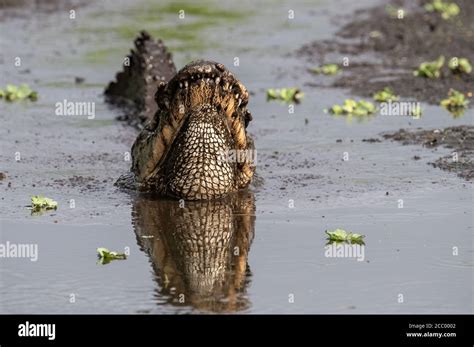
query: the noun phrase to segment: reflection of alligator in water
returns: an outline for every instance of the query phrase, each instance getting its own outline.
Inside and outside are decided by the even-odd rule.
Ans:
[[[221,200],[190,202],[157,199],[150,197],[140,197],[134,202],[133,211],[134,227],[139,245],[149,256],[156,274],[161,294],[167,295],[172,304],[190,306],[200,310],[215,312],[233,312],[246,309],[249,305],[245,292],[250,272],[247,263],[248,254],[254,233],[255,209],[253,193],[248,192],[240,192]]]

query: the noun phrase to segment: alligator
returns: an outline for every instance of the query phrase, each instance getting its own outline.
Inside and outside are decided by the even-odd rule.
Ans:
[[[250,183],[255,172],[254,157],[254,143],[246,129],[253,117],[247,108],[249,93],[245,87],[223,64],[211,61],[200,60],[189,63],[176,73],[172,58],[162,41],[156,41],[145,31],[135,41],[135,48],[129,57],[129,66],[125,66],[124,71],[117,75],[117,81],[110,84],[105,91],[108,100],[117,104],[129,104],[135,110],[128,118],[138,119],[135,123],[141,124],[141,131],[133,144],[131,152],[132,162],[130,173],[120,177],[115,184],[121,187],[130,188],[145,192],[155,192],[161,195],[187,200],[205,200],[218,198],[247,187]]]
[[[172,200],[162,198],[147,194],[136,197],[133,202],[132,215],[133,225],[139,247],[149,256],[159,288],[159,298],[166,298],[169,303],[173,305],[192,307],[202,311],[215,312],[234,312],[247,309],[250,304],[246,294],[246,289],[249,283],[251,273],[247,262],[249,249],[254,236],[255,216],[255,199],[251,191],[240,191],[220,199],[185,202],[181,205]]]

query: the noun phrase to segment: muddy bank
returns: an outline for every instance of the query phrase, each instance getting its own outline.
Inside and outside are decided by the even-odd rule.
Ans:
[[[474,62],[474,47],[472,43],[474,36],[474,2],[467,0],[454,1],[459,5],[460,13],[448,20],[443,19],[439,13],[426,11],[423,6],[429,1],[406,1],[398,0],[365,10],[357,11],[352,20],[341,28],[334,39],[314,42],[306,45],[297,51],[298,55],[306,58],[314,65],[333,63],[342,64],[344,56],[348,58],[349,65],[343,67],[343,73],[332,79],[331,86],[349,88],[353,93],[369,97],[375,92],[389,86],[402,96],[438,105],[440,100],[446,97],[449,87],[465,93],[472,92],[473,74],[453,75],[445,64],[441,72],[441,78],[430,79],[413,76],[413,72],[423,61],[432,61],[443,54],[447,60],[453,57],[464,57]],[[315,77],[313,82],[307,84],[314,86],[328,86],[321,83],[324,79]],[[403,8],[403,18],[398,18],[397,10]]]
[[[383,134],[384,138],[400,142],[404,145],[418,144],[428,148],[435,148],[440,146],[453,150],[450,155],[444,156],[429,164],[440,169],[457,173],[458,176],[471,181],[474,177],[474,126],[458,126],[442,129],[411,131],[401,129],[395,133]],[[416,156],[412,159],[417,160],[421,158]]]

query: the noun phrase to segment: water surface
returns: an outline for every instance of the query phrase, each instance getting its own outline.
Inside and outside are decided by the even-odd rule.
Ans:
[[[293,51],[312,40],[330,38],[336,28],[331,18],[340,18],[377,1],[274,2],[258,5],[246,0],[237,10],[227,1],[201,10],[191,7],[182,23],[172,5],[156,5],[152,2],[103,1],[77,7],[75,20],[69,19],[69,11],[27,13],[23,16],[9,18],[1,23],[1,84],[28,82],[41,96],[37,103],[0,104],[0,163],[8,178],[0,182],[1,205],[0,242],[38,244],[38,261],[2,257],[0,265],[0,313],[184,313],[195,312],[300,313],[473,313],[473,200],[471,184],[426,164],[450,151],[443,149],[432,150],[390,142],[368,143],[361,140],[401,128],[436,128],[472,123],[472,110],[455,120],[440,107],[425,105],[422,119],[378,115],[362,122],[331,117],[322,110],[351,96],[342,90],[306,87],[315,77],[304,72],[312,63],[297,58]],[[125,159],[137,131],[113,120],[118,113],[103,102],[102,90],[118,70],[131,45],[134,34],[143,28],[163,37],[173,52],[178,68],[198,56],[222,62],[234,71],[252,93],[249,106],[254,118],[249,128],[258,148],[258,173],[264,182],[227,201],[188,203],[182,209],[178,202],[119,191],[112,184],[131,164]],[[366,235],[364,260],[325,257],[326,231],[341,228]],[[305,93],[305,100],[290,114],[287,105],[265,101],[266,88],[301,86]],[[63,100],[96,102],[96,118],[55,116],[54,104]],[[59,210],[34,217],[26,207],[32,194],[43,194],[59,201]],[[128,260],[97,265],[96,247],[129,252]],[[12,63],[16,56],[23,58],[21,68]],[[74,84],[75,76],[86,78],[84,84]],[[295,19],[288,20],[288,10],[295,10]],[[16,152],[21,153],[21,161],[14,160]]]

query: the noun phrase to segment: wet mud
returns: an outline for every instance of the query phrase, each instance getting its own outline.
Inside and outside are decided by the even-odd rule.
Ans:
[[[429,164],[440,169],[456,173],[458,176],[471,181],[474,177],[474,126],[458,126],[456,127],[450,127],[443,129],[426,130],[410,131],[402,129],[394,133],[384,134],[383,138],[400,142],[404,145],[410,145],[414,144],[429,148],[436,148],[440,146],[453,150],[451,154],[440,158]],[[413,160],[419,160],[420,156],[414,156]]]
[[[474,47],[473,43],[474,31],[474,2],[467,0],[459,0],[460,14],[448,20],[443,19],[439,13],[426,11],[423,6],[429,1],[394,1],[356,12],[349,22],[342,26],[333,38],[329,40],[316,41],[304,46],[297,51],[297,55],[304,57],[313,64],[340,63],[343,70],[342,74],[336,76],[329,81],[329,86],[347,88],[356,95],[369,96],[389,85],[397,94],[409,99],[436,104],[445,98],[450,88],[472,95],[474,80],[472,73],[456,75],[450,72],[447,67],[447,60],[453,57],[464,57],[474,62]],[[433,61],[442,55],[446,57],[446,62],[439,78],[431,79],[413,76],[413,72],[423,61]],[[316,80],[307,84],[311,86],[328,86],[327,80],[325,83]],[[397,9],[403,8],[403,18],[398,18]],[[348,66],[342,66],[344,57],[348,58]]]

